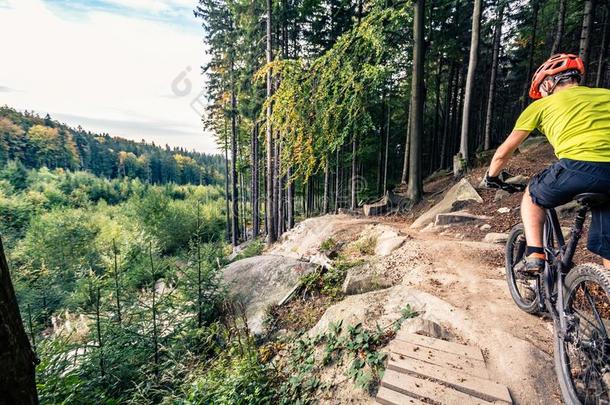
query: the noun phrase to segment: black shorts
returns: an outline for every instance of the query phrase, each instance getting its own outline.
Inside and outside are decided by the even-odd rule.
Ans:
[[[572,200],[577,194],[589,192],[610,193],[610,162],[588,162],[566,159],[562,159],[533,177],[529,184],[529,191],[535,204],[545,208],[553,208],[564,204]],[[592,252],[610,260],[610,206],[592,210],[592,220],[589,232],[587,248]]]

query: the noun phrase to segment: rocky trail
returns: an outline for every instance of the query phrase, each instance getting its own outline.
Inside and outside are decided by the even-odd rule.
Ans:
[[[561,400],[553,365],[552,323],[547,319],[527,314],[519,310],[510,296],[504,274],[503,235],[517,218],[515,197],[508,195],[508,202],[501,203],[497,196],[478,192],[476,175],[449,186],[416,215],[411,218],[329,215],[305,220],[261,256],[234,262],[225,271],[225,277],[234,293],[242,297],[246,306],[250,328],[257,334],[265,334],[264,320],[269,307],[288,305],[286,312],[294,312],[293,317],[305,317],[300,312],[299,303],[289,303],[299,288],[299,279],[305,274],[335,265],[328,253],[329,240],[344,256],[359,263],[347,270],[340,297],[310,302],[306,306],[317,306],[307,331],[309,337],[324,332],[332,324],[341,321],[345,325],[361,324],[371,328],[390,325],[400,318],[402,309],[408,305],[420,315],[408,321],[406,327],[411,332],[477,347],[482,351],[491,380],[507,386],[515,404],[560,404]],[[370,403],[372,398],[353,386],[338,365],[325,371],[322,379],[333,388],[319,399],[323,403]],[[534,151],[534,159],[540,160],[545,151]],[[300,331],[281,330],[286,335]],[[498,211],[503,203],[507,209]]]
[[[547,320],[521,312],[514,304],[508,291],[502,266],[503,250],[502,245],[479,242],[456,240],[446,236],[415,231],[408,228],[408,224],[386,223],[382,220],[375,220],[339,215],[307,220],[281,244],[258,259],[251,258],[245,263],[236,262],[241,274],[255,274],[244,271],[243,264],[256,263],[256,273],[271,274],[284,268],[278,263],[294,263],[296,258],[315,257],[322,242],[330,237],[346,243],[357,239],[361,234],[376,231],[382,234],[390,232],[403,239],[403,243],[387,255],[373,254],[366,258],[366,265],[349,272],[347,278],[365,273],[370,284],[363,289],[371,291],[359,294],[346,295],[344,299],[328,307],[309,334],[314,335],[327,329],[331,323],[357,324],[361,322],[366,326],[389,325],[399,317],[401,309],[408,304],[421,315],[414,326],[420,332],[447,340],[477,346],[482,350],[491,379],[507,386],[516,404],[548,404],[561,403],[553,367],[551,323]],[[336,378],[332,395],[327,403],[355,403],[368,402],[357,389],[334,370],[328,378]],[[257,284],[262,290],[254,306],[256,312],[263,308],[261,300],[267,303],[286,294],[277,294],[273,297],[264,292],[266,287]],[[295,272],[301,273],[304,266],[311,269],[311,263],[302,262]],[[380,287],[369,281],[376,279],[386,282]],[[254,319],[263,318],[252,313]],[[251,326],[256,330],[259,324]]]

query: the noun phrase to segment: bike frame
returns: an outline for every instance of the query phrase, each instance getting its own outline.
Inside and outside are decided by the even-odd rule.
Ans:
[[[574,265],[572,260],[574,256],[578,243],[582,235],[584,224],[589,208],[586,206],[579,208],[575,221],[570,231],[570,236],[567,242],[565,241],[557,214],[554,209],[546,209],[546,220],[544,225],[543,242],[547,259],[544,272],[540,283],[541,304],[544,302],[544,304],[554,320],[558,324],[560,333],[564,335],[567,330],[566,319],[563,309],[564,307],[564,278]],[[555,240],[557,244],[557,248],[553,243]]]

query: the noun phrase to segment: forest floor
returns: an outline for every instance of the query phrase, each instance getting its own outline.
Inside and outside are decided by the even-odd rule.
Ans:
[[[330,298],[322,295],[316,299],[294,301],[276,313],[281,325],[288,330],[313,326],[308,335],[323,332],[331,322],[342,321],[346,324],[363,323],[366,328],[390,324],[398,319],[402,308],[409,304],[420,316],[441,326],[445,339],[477,346],[482,350],[492,379],[508,387],[516,404],[551,404],[562,403],[553,366],[552,324],[549,319],[524,313],[513,303],[506,284],[503,263],[503,245],[480,242],[487,232],[506,232],[519,221],[520,195],[510,195],[495,201],[495,192],[477,189],[484,172],[483,168],[471,171],[467,177],[485,202],[468,204],[464,209],[476,214],[490,216],[485,231],[479,225],[457,226],[435,233],[414,230],[409,227],[415,218],[442,198],[442,192],[455,183],[451,177],[442,178],[426,185],[426,199],[408,216],[370,217],[342,215],[330,215],[308,219],[286,235],[269,253],[297,257],[309,257],[320,251],[320,246],[329,239],[346,249],[348,257],[368,263],[367,271],[390,286],[361,294]],[[322,378],[333,388],[320,395],[323,403],[367,403],[372,400],[345,378],[344,370],[337,366],[328,369]],[[349,249],[365,234],[381,227],[392,230],[406,237],[403,245],[386,255],[366,254]],[[512,163],[513,173],[530,177],[555,159],[547,144],[516,157]],[[508,208],[508,212],[498,213],[498,208]]]

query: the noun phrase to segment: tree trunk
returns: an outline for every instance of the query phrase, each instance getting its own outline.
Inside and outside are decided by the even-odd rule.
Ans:
[[[149,256],[151,269],[152,287],[152,296],[151,305],[152,315],[153,329],[152,331],[153,335],[154,369],[155,374],[158,379],[159,375],[159,353],[158,330],[157,314],[156,285],[156,272],[153,259],[152,246],[152,242],[149,247]]]
[[[329,159],[327,158],[325,162],[324,173],[324,184],[323,205],[323,214],[328,214],[329,210],[329,197],[330,199],[329,190]]]
[[[452,154],[447,152],[448,148],[449,133],[451,132],[451,118],[453,114],[452,109],[454,99],[455,87],[454,83],[455,79],[455,70],[456,72],[455,62],[453,62],[451,66],[447,83],[447,88],[445,101],[443,131],[443,135],[440,153],[440,163],[438,169],[445,169],[447,160],[445,155]]]
[[[412,125],[412,108],[413,104],[410,101],[408,109],[407,124],[407,129],[406,133],[404,153],[403,160],[403,166],[401,178],[401,184],[406,184],[408,179],[409,168],[410,150],[410,145]]]
[[[98,345],[99,355],[99,359],[100,375],[103,379],[105,376],[105,361],[103,349],[103,343],[101,325],[101,309],[100,300],[101,296],[100,291],[100,287],[98,284],[97,288],[95,308],[96,312],[96,326]]]
[[[606,58],[608,42],[608,32],[610,8],[610,3],[606,3],[604,18],[602,38],[602,42],[599,55],[598,62],[595,87],[603,87],[604,83],[603,79],[605,68],[606,62]]]
[[[19,308],[11,280],[8,266],[3,249],[2,241],[0,239],[0,365],[0,405],[25,404],[38,404],[35,380],[35,367],[36,357],[31,347],[23,325]]]
[[[227,121],[225,117],[224,126],[224,138],[225,166],[225,191],[226,213],[226,237],[227,241],[232,241],[231,230],[231,219],[229,187],[229,172],[228,141],[228,134]]]
[[[504,7],[504,2],[499,5],[495,29],[492,56],[491,76],[490,81],[488,98],[487,103],[485,125],[484,150],[489,150],[491,147],[491,136],[493,108],[496,86],[496,81],[498,68],[498,64],[501,40],[502,26]]]
[[[430,168],[435,168],[438,157],[438,153],[437,153],[440,141],[439,142],[440,136],[439,132],[440,122],[440,105],[441,99],[440,95],[441,93],[441,79],[443,68],[443,61],[441,57],[438,62],[437,71],[435,77],[435,108],[434,119],[431,154],[429,165]]]
[[[340,191],[340,147],[337,147],[336,152],[336,162],[335,189],[335,193],[334,208],[335,214],[337,214],[339,209]]]
[[[281,234],[280,219],[281,202],[280,183],[280,172],[279,168],[280,160],[280,143],[278,133],[276,133],[276,141],[274,145],[274,177],[273,194],[274,208],[273,217],[275,224],[275,229],[278,238]]]
[[[586,0],[584,4],[583,21],[581,33],[579,55],[582,59],[585,67],[585,72],[582,78],[582,83],[586,84],[587,81],[588,61],[590,50],[590,34],[593,27],[594,0]]]
[[[288,166],[287,172],[287,176],[288,188],[287,192],[288,194],[287,207],[288,225],[288,229],[292,229],[294,226],[294,216],[295,212],[294,201],[294,196],[295,192],[293,179],[292,178],[292,169]]]
[[[357,189],[356,191],[357,183],[357,169],[356,164],[357,144],[355,132],[353,132],[352,137],[352,141],[351,174],[351,201],[350,208],[353,212],[357,207]]]
[[[268,233],[267,238],[267,243],[274,243],[277,239],[277,235],[273,216],[275,212],[273,193],[274,189],[274,177],[273,134],[271,126],[271,118],[272,110],[271,103],[267,104],[266,119],[266,131],[267,173],[266,196],[266,208],[265,213],[267,220]],[[271,63],[273,59],[272,50],[272,4],[271,0],[266,1],[267,12],[266,33],[267,37],[266,44],[266,59],[267,63]],[[267,99],[270,99],[272,92],[272,78],[271,71],[268,69],[266,80],[267,80],[266,87]]]
[[[560,51],[561,43],[563,35],[565,22],[566,6],[566,0],[559,0],[559,5],[557,15],[557,26],[554,40],[551,51],[551,56],[556,54]]]
[[[259,190],[258,186],[259,182],[259,166],[258,135],[258,122],[255,122],[253,126],[253,131],[251,145],[251,162],[252,166],[251,173],[251,202],[252,216],[253,238],[257,238],[259,236],[260,226],[259,203]]]
[[[233,246],[237,246],[239,243],[239,217],[238,180],[236,165],[237,163],[237,134],[236,117],[237,113],[236,98],[236,92],[234,78],[234,67],[232,59],[230,65],[231,97],[231,168],[232,190],[232,237],[231,241]]]
[[[204,300],[203,291],[203,276],[201,260],[201,239],[200,230],[201,222],[200,209],[200,205],[198,202],[197,209],[197,236],[196,240],[197,262],[197,320],[198,328],[203,328],[203,298]]]
[[[454,167],[455,174],[463,174],[468,165],[469,157],[469,149],[470,113],[474,88],[475,73],[478,60],[479,32],[480,28],[481,8],[481,4],[482,0],[475,0],[474,4],[472,20],[471,45],[466,83],[464,105],[462,116],[462,122],[460,142],[460,156],[458,160],[459,167]]]
[[[385,195],[387,191],[388,162],[389,145],[390,129],[390,125],[391,121],[390,117],[391,109],[390,97],[388,97],[387,102],[387,116],[385,130],[386,134],[385,135],[385,151],[384,155],[383,178],[383,195]]]
[[[118,258],[117,260],[118,253],[116,245],[116,242],[113,238],[113,246],[114,266],[114,270],[115,288],[117,317],[117,321],[120,325],[122,321],[121,309],[120,292],[120,279],[119,281],[120,276],[118,266]]]
[[[409,180],[407,192],[407,197],[414,202],[418,202],[421,198],[423,193],[421,167],[421,145],[423,138],[423,107],[424,101],[423,97],[424,89],[424,56],[425,58],[424,26],[425,0],[414,0],[414,41],[413,64],[411,106],[411,138],[409,150],[410,157],[409,168]]]

